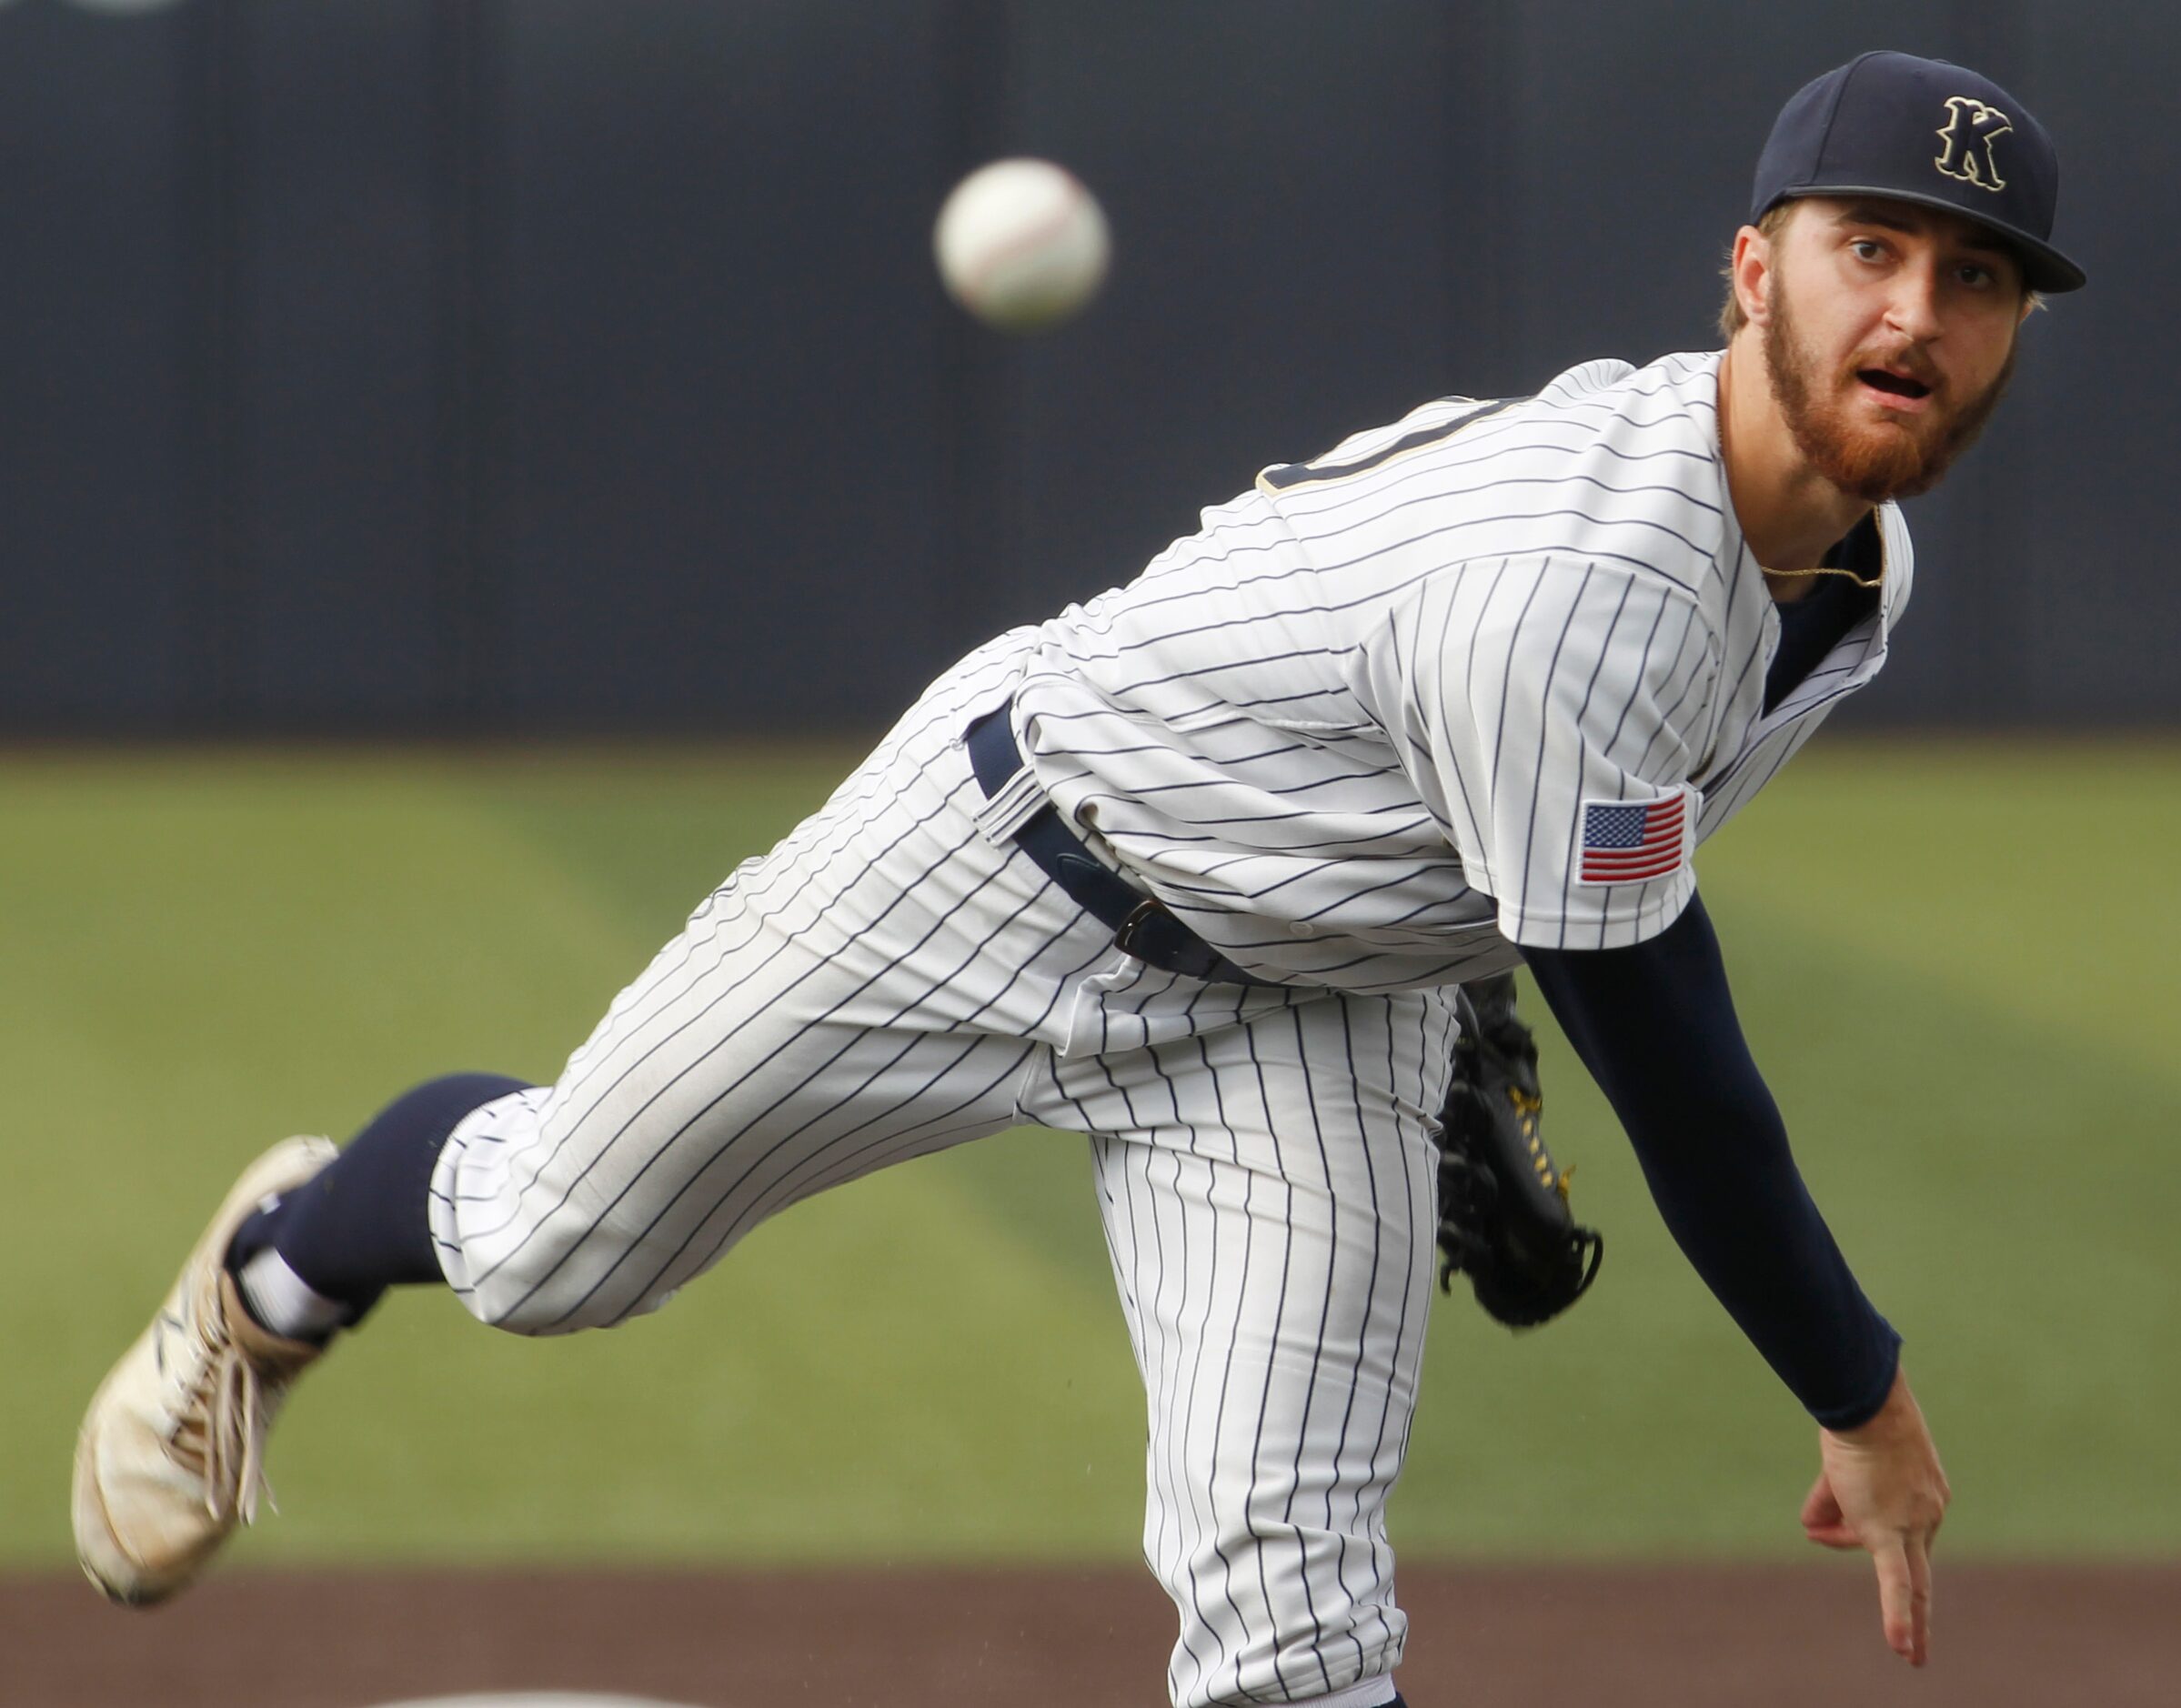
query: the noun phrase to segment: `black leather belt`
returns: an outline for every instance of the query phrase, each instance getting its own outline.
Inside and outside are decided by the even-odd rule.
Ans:
[[[1181,921],[1158,899],[1147,897],[1094,858],[1068,827],[1056,808],[1048,800],[1014,829],[1011,839],[1065,894],[1113,931],[1117,949],[1153,968],[1210,982],[1262,985],[1270,983],[1234,965]],[[975,777],[988,799],[997,794],[1025,764],[1010,728],[1011,700],[971,721],[964,736]]]

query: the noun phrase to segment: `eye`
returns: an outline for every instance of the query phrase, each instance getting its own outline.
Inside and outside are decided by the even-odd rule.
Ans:
[[[1867,262],[1874,262],[1882,258],[1885,253],[1884,246],[1877,240],[1866,236],[1851,239],[1848,247],[1858,259]]]
[[[1958,266],[1957,275],[1963,284],[1974,289],[1982,290],[1991,288],[1997,281],[1997,275],[1992,267],[1979,262],[1965,262]]]

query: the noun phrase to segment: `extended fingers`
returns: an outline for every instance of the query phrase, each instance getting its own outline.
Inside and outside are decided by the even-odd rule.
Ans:
[[[1895,1653],[1914,1664],[1920,1664],[1914,1583],[1905,1544],[1895,1541],[1871,1550],[1878,1581],[1884,1633],[1886,1643]]]
[[[1922,1666],[1927,1661],[1933,1600],[1933,1579],[1927,1540],[1925,1536],[1914,1536],[1907,1541],[1905,1550],[1910,1576],[1913,1648],[1909,1657],[1912,1665]]]
[[[1884,1628],[1888,1647],[1914,1666],[1922,1667],[1928,1658],[1933,1592],[1931,1566],[1926,1544],[1922,1537],[1907,1537],[1872,1551],[1878,1580]]]

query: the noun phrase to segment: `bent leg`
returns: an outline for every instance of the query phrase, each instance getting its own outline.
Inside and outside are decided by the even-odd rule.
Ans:
[[[768,1216],[822,1189],[1017,1122],[1025,1071],[1062,1031],[1067,1000],[1084,968],[1114,959],[1110,934],[1071,903],[1018,850],[987,841],[973,816],[984,801],[960,741],[971,712],[1006,690],[1008,659],[997,652],[949,674],[821,810],[763,859],[744,864],[620,998],[555,1083],[489,1103],[457,1126],[439,1159],[430,1209],[441,1268],[473,1314],[519,1332],[553,1333],[608,1324],[655,1309]]]
[[[1146,1554],[1181,1616],[1169,1681],[1177,1708],[1243,1702],[1386,1702],[1405,1636],[1382,1512],[1405,1454],[1432,1285],[1436,1160],[1423,1120],[1442,1080],[1452,1022],[1436,999],[1326,997],[1186,1042],[1100,1063],[1102,1086],[1080,1074],[1070,1103],[1092,1136],[1101,1212],[1148,1402]]]
[[[988,1037],[908,1036],[803,1019],[786,1007],[755,1000],[702,1029],[668,1027],[672,1039],[598,1088],[584,1075],[489,1103],[457,1127],[442,1156],[430,1206],[441,1267],[466,1306],[484,1321],[519,1332],[542,1335],[608,1325],[658,1308],[767,1217],[822,1189],[1015,1123],[1015,1090],[1034,1045]]]

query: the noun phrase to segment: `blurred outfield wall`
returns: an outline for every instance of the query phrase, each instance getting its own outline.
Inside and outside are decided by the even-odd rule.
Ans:
[[[2166,412],[2181,364],[2164,293],[2181,140],[2169,118],[2181,15],[2162,0],[1585,4],[1579,0],[0,0],[0,502],[9,612],[0,626],[0,733],[830,729],[869,726],[985,633],[1118,581],[1253,474],[1433,395],[1524,393],[1576,359],[1710,346],[1719,264],[1771,115],[1801,81],[1871,45],[1973,62],[2036,105],[2066,164],[2060,234],[2094,284],[2032,325],[2014,401],[1946,490],[1914,507],[1923,559],[1912,626],[1860,722],[2171,724],[2181,709],[2166,636],[2181,626],[2181,580],[2165,568]],[[1119,266],[1105,300],[1077,327],[1028,347],[995,342],[950,310],[930,274],[928,224],[947,186],[977,160],[1013,151],[1053,155],[1090,180],[1114,218]]]

